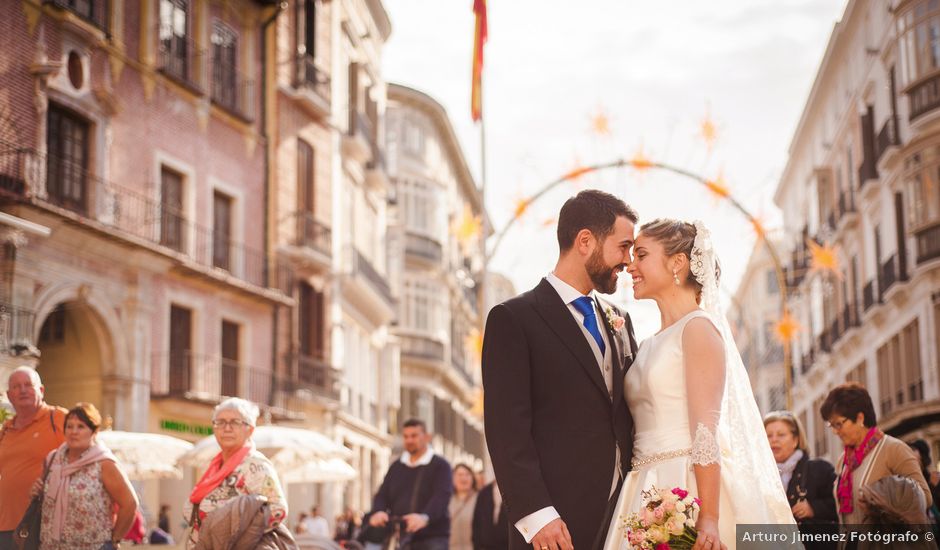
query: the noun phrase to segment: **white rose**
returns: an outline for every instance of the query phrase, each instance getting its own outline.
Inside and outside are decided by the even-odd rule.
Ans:
[[[687,516],[680,512],[681,513],[678,513],[674,516],[675,520],[681,524],[683,524],[688,520]]]
[[[685,503],[680,500],[680,501],[676,502],[675,506],[675,510],[680,513],[684,512],[686,510],[686,506]]]

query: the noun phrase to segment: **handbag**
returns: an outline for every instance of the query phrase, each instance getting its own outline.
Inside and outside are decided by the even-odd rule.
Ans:
[[[15,547],[19,550],[38,550],[40,545],[40,531],[42,515],[42,504],[44,497],[44,489],[42,489],[31,501],[23,517],[15,529],[13,535],[13,542]],[[43,487],[49,472],[51,459],[47,459],[44,463],[43,473],[42,475]]]

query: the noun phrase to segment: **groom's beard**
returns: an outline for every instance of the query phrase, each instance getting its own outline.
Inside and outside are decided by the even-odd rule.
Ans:
[[[604,264],[602,251],[599,247],[590,257],[585,267],[587,272],[597,291],[606,294],[612,294],[616,291],[617,283],[617,273],[623,269],[623,266],[619,264],[612,267]]]

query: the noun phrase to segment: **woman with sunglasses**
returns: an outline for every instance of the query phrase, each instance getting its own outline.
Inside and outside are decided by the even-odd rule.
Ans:
[[[810,459],[805,432],[799,419],[789,411],[775,411],[765,415],[763,421],[767,436],[792,512],[801,532],[805,534],[812,533],[835,532],[838,518],[832,489],[836,478],[833,466],[824,459]],[[807,550],[818,550],[836,548],[835,542],[803,542]]]
[[[836,465],[838,478],[835,489],[836,504],[841,524],[866,524],[865,514],[859,505],[859,497],[862,489],[887,476],[898,475],[913,480],[923,493],[928,507],[932,502],[931,492],[922,473],[919,457],[906,443],[882,432],[877,426],[877,421],[871,397],[864,387],[856,383],[848,383],[836,387],[828,395],[820,408],[821,417],[842,441],[845,450]]]
[[[256,449],[251,439],[259,413],[258,407],[249,401],[238,398],[230,398],[219,404],[214,410],[212,424],[215,438],[221,450],[210,463],[206,471],[193,490],[183,509],[191,528],[187,549],[195,548],[200,537],[200,528],[211,513],[222,508],[236,498],[246,495],[259,495],[266,498],[268,510],[266,530],[272,530],[280,526],[287,516],[287,506],[283,491],[272,463]]]

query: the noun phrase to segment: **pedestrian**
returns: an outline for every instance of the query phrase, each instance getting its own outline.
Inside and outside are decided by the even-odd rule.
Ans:
[[[207,517],[216,511],[237,515],[246,511],[240,507],[233,508],[226,505],[242,496],[260,496],[266,501],[262,506],[252,507],[249,514],[257,514],[266,506],[268,522],[264,527],[264,533],[243,533],[243,537],[262,537],[277,530],[280,536],[289,536],[289,531],[278,529],[287,518],[288,508],[277,474],[271,461],[256,449],[251,439],[259,414],[257,405],[241,398],[229,398],[217,405],[213,412],[212,424],[215,438],[221,450],[212,460],[204,474],[194,488],[184,506],[185,517],[189,518],[190,532],[186,547],[191,550],[196,547],[201,536],[201,528]],[[213,524],[218,526],[220,532],[224,530],[220,519],[214,519]],[[221,534],[218,538],[224,543],[230,542]],[[251,520],[247,512],[242,519]]]
[[[65,439],[64,429],[66,410],[60,407],[50,406],[44,402],[44,387],[37,371],[30,367],[23,366],[15,369],[9,376],[6,396],[14,408],[15,416],[4,423],[0,432],[0,550],[13,550],[13,532],[23,517],[30,503],[30,489],[42,473],[44,460],[48,453],[61,445]]]
[[[112,452],[95,440],[103,419],[96,407],[89,403],[78,403],[65,416],[65,442],[47,456],[48,476],[43,480],[36,480],[32,494],[43,493],[40,538],[40,550],[107,550],[117,548],[134,521],[138,506],[137,495]]]
[[[811,459],[803,427],[799,419],[789,411],[781,410],[765,414],[763,421],[768,440],[792,511],[801,533],[811,535],[837,532],[837,517],[833,488],[836,476],[833,466],[823,459]],[[836,542],[825,537],[807,537],[804,546],[809,550],[835,549]]]
[[[508,517],[497,483],[494,481],[482,487],[477,496],[473,519],[472,537],[474,550],[509,550],[509,526]]]
[[[453,489],[450,464],[444,458],[436,454],[430,443],[431,437],[423,420],[411,419],[403,423],[402,434],[404,450],[400,458],[391,465],[374,499],[368,522],[370,529],[364,529],[368,548],[375,548],[378,543],[376,533],[383,533],[386,540],[394,528],[391,522],[398,519],[402,540],[410,545],[410,550],[448,550],[450,527],[448,505]]]
[[[924,439],[918,439],[908,444],[910,447],[918,453],[920,460],[922,473],[930,489],[930,492],[933,500],[933,504],[927,508],[927,516],[935,534],[940,535],[940,472],[933,468],[931,454],[929,445]]]
[[[306,534],[307,532],[306,520],[309,518],[306,512],[301,512],[298,518],[298,521],[295,528],[295,534]]]
[[[475,474],[469,466],[461,463],[456,465],[453,470],[453,480],[454,492],[450,500],[448,508],[451,524],[450,549],[455,550],[473,550],[472,532],[473,513],[476,503],[478,486]]]
[[[328,521],[320,512],[319,506],[314,505],[311,509],[311,514],[304,519],[303,523],[306,533],[327,538],[330,538],[330,529]]]
[[[353,541],[358,538],[361,525],[361,517],[351,507],[347,507],[344,512],[337,519],[334,540],[341,543],[349,541]]]
[[[929,487],[922,473],[919,457],[904,442],[886,434],[877,427],[877,420],[871,397],[864,387],[856,383],[847,383],[836,387],[830,391],[820,408],[820,415],[843,443],[844,451],[835,468],[838,473],[836,496],[840,524],[859,524],[864,522],[865,516],[857,506],[861,489],[885,477],[897,474],[912,479],[922,491],[925,499],[924,510],[932,503]]]

